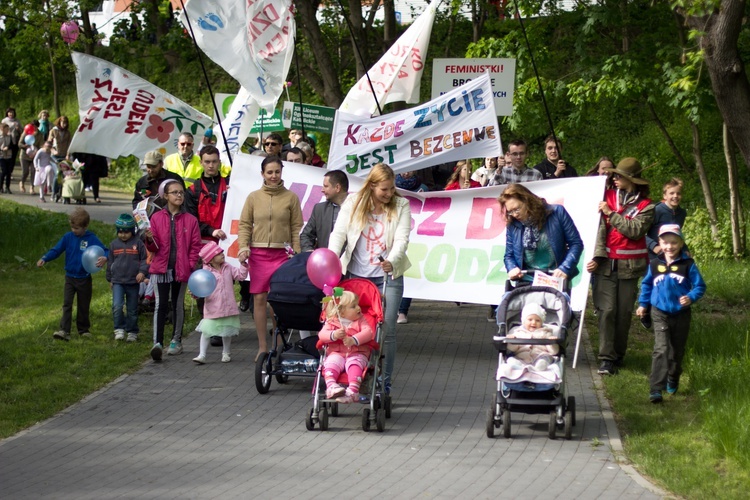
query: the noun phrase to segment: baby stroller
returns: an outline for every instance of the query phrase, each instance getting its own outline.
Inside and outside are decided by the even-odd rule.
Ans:
[[[362,389],[370,388],[369,404],[362,412],[362,427],[365,432],[369,431],[373,422],[379,432],[383,432],[385,428],[385,419],[391,417],[391,396],[385,393],[379,375],[382,369],[382,357],[380,351],[379,343],[382,339],[383,307],[380,291],[376,285],[365,279],[355,278],[342,281],[339,286],[358,295],[360,308],[376,334],[375,341],[369,343],[372,349],[368,364],[363,375]],[[326,399],[323,369],[326,354],[325,350],[317,370],[317,374],[313,391],[313,405],[306,418],[305,422],[307,430],[313,430],[316,423],[320,425],[320,429],[324,431],[328,429],[329,423],[328,413],[330,408],[331,416],[338,416],[338,402],[334,399]],[[343,370],[337,382],[342,385],[348,385],[347,373]],[[325,348],[325,344],[318,342],[318,348]]]
[[[498,332],[493,338],[493,343],[498,352],[498,369],[496,375],[497,384],[492,406],[487,412],[486,435],[492,439],[496,428],[502,427],[504,437],[509,438],[511,434],[511,412],[520,412],[530,414],[549,414],[548,433],[550,439],[554,439],[558,428],[564,430],[565,439],[570,439],[575,421],[575,397],[566,395],[565,370],[565,349],[567,345],[567,333],[571,325],[572,315],[567,294],[550,287],[540,286],[523,286],[515,289],[505,294],[497,310]],[[507,360],[514,354],[508,349],[508,344],[545,345],[557,344],[561,349],[547,369],[539,372],[523,369],[521,374],[511,368]],[[537,303],[548,313],[544,326],[552,326],[554,338],[539,339],[505,338],[510,331],[521,324],[521,311],[527,303]]]
[[[255,369],[256,388],[260,394],[265,394],[270,390],[271,381],[274,376],[278,382],[283,384],[288,381],[289,375],[309,378],[315,377],[318,368],[319,354],[315,346],[317,335],[298,341],[294,345],[291,341],[292,329],[318,332],[321,328],[321,302],[325,294],[308,279],[306,268],[309,252],[296,255],[280,266],[271,277],[268,301],[273,309],[277,324],[273,334],[272,349],[258,359]]]
[[[55,202],[59,202],[61,198],[64,204],[70,204],[72,198],[78,204],[86,204],[85,189],[82,172],[84,166],[76,161],[72,164],[66,161],[61,161],[58,165],[58,171],[54,197]]]

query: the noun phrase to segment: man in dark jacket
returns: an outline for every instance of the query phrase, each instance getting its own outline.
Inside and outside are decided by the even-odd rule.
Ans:
[[[163,155],[157,151],[149,151],[145,156],[143,161],[146,166],[146,174],[137,181],[134,191],[134,195],[132,203],[133,209],[144,199],[151,197],[155,206],[160,209],[164,207],[166,203],[166,199],[161,199],[158,195],[158,189],[161,183],[168,179],[178,180],[184,189],[184,183],[181,177],[177,174],[168,171],[163,168]]]
[[[349,184],[346,174],[339,170],[333,170],[325,173],[322,192],[327,201],[316,204],[308,221],[300,235],[300,239],[302,251],[310,252],[318,248],[327,248],[329,238],[335,224],[341,205],[347,197]]]
[[[575,169],[561,158],[561,149],[558,142],[554,136],[550,136],[545,139],[545,160],[533,167],[542,174],[544,180],[551,179],[577,177],[578,175]]]

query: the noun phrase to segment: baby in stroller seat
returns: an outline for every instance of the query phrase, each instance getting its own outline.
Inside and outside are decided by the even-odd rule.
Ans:
[[[343,291],[340,297],[332,297],[326,308],[326,321],[319,335],[319,342],[325,345],[326,355],[323,364],[323,374],[326,385],[326,399],[335,399],[340,403],[359,402],[359,389],[362,382],[363,374],[368,364],[372,349],[369,344],[375,338],[375,334],[371,326],[363,316],[359,304],[359,298],[355,293],[348,291]],[[345,388],[338,383],[339,376],[345,369],[349,386]]]
[[[535,371],[544,371],[554,361],[553,357],[559,353],[559,344],[543,345],[508,344],[508,350],[515,355],[508,359],[508,365],[515,366],[531,365]],[[527,303],[522,310],[522,324],[510,330],[506,338],[537,339],[557,339],[551,327],[543,324],[546,318],[546,312],[541,306],[535,303]]]

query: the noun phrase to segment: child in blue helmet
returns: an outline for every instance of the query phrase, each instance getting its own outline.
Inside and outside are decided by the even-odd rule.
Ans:
[[[115,223],[118,236],[109,245],[108,265],[106,272],[106,279],[110,282],[110,286],[113,293],[113,306],[114,336],[115,340],[127,340],[127,342],[135,342],[139,333],[138,320],[138,304],[140,283],[144,281],[148,274],[147,253],[144,243],[136,235],[136,223],[132,215],[125,213],[119,216]],[[123,314],[124,304],[128,315]]]

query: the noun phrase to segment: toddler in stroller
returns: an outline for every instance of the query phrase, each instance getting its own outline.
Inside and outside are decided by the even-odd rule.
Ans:
[[[58,177],[55,189],[59,189],[61,193],[55,192],[54,197],[56,202],[62,198],[64,204],[70,204],[72,198],[78,204],[86,204],[85,189],[82,173],[84,165],[75,160],[72,164],[65,160],[58,163]]]
[[[326,322],[319,334],[319,342],[326,347],[326,354],[323,364],[323,374],[326,385],[326,399],[335,399],[340,403],[359,402],[359,388],[362,382],[362,377],[368,363],[372,349],[369,344],[375,337],[373,330],[362,314],[359,304],[359,297],[351,291],[343,291],[339,297],[334,296],[326,308]],[[349,386],[345,388],[337,382],[340,375],[345,369]]]
[[[499,353],[496,377],[497,383],[492,408],[488,409],[486,431],[488,437],[494,437],[494,429],[502,426],[504,437],[510,438],[510,415],[512,411],[530,414],[549,414],[549,438],[554,439],[557,427],[564,428],[566,439],[570,439],[575,421],[575,401],[572,395],[566,398],[565,369],[565,352],[567,331],[570,326],[572,315],[567,295],[553,288],[544,286],[528,286],[515,289],[505,294],[497,310],[498,332],[492,339]]]
[[[391,416],[391,396],[385,393],[381,374],[383,358],[379,343],[382,335],[383,307],[380,291],[377,286],[367,279],[353,278],[340,283],[326,309],[326,323],[319,335],[317,346],[324,349],[313,390],[313,405],[308,414],[305,422],[308,430],[313,430],[318,423],[323,431],[328,430],[328,409],[332,416],[338,416],[338,403],[368,402],[368,406],[362,409],[362,429],[369,432],[373,421],[379,433],[385,430],[385,419]],[[369,401],[360,399],[359,392],[365,388],[369,389]],[[322,391],[324,382],[326,389]],[[348,386],[344,391],[343,386]]]
[[[527,367],[530,371],[543,372],[554,362],[554,358],[559,352],[559,345],[555,344],[544,345],[528,344],[508,344],[507,349],[514,355],[508,358],[507,366],[512,374],[513,370],[522,370]],[[512,329],[506,338],[535,339],[548,339],[557,340],[553,331],[553,327],[544,324],[546,313],[542,307],[535,303],[527,303],[522,310],[522,324]]]

